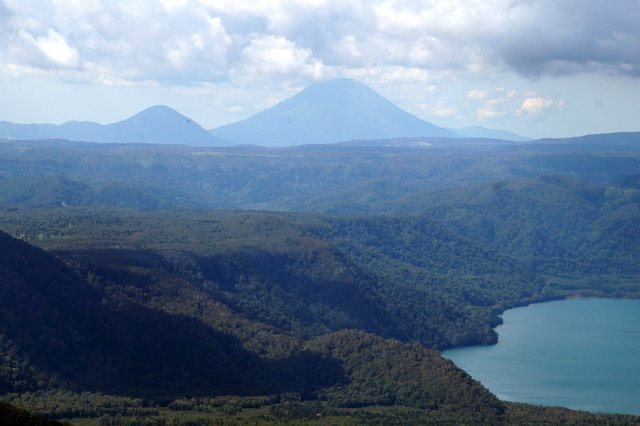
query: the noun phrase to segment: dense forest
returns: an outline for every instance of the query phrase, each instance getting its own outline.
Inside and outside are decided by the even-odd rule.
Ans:
[[[353,142],[334,145],[310,145],[287,148],[267,148],[252,146],[229,148],[210,148],[173,145],[80,143],[58,140],[21,141],[0,139],[0,203],[4,206],[33,206],[88,205],[117,206],[144,209],[203,208],[284,211],[301,211],[319,213],[421,213],[423,193],[522,178],[530,178],[559,174],[598,184],[621,182],[640,171],[640,133],[622,133],[578,138],[518,143],[490,140],[432,138]]]
[[[300,422],[336,424],[477,423],[635,423],[639,419],[620,415],[604,415],[502,402],[437,351],[454,346],[496,342],[495,328],[504,309],[529,303],[574,296],[640,297],[640,174],[640,146],[637,133],[523,144],[433,140],[429,150],[408,140],[397,140],[390,147],[374,142],[278,149],[249,147],[209,149],[178,146],[101,145],[52,141],[0,143],[0,248],[0,399],[20,408],[79,424],[240,424]],[[2,404],[2,416],[28,415]]]

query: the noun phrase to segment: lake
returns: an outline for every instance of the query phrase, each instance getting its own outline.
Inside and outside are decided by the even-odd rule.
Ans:
[[[640,300],[590,299],[571,299],[537,304],[506,311],[503,315],[504,324],[495,328],[499,335],[499,343],[491,346],[476,346],[449,350],[442,353],[503,400],[543,405],[553,405],[596,412],[622,413],[640,415]]]

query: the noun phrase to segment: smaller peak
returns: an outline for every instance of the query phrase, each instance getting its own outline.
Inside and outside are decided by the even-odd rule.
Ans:
[[[134,120],[143,119],[165,120],[178,119],[183,119],[187,118],[184,115],[170,107],[165,105],[154,105],[143,110],[128,119],[136,119]]]
[[[177,113],[177,111],[170,107],[166,105],[153,105],[141,111],[141,113],[150,113],[154,112],[158,113],[159,112],[167,113],[168,112],[173,113]]]

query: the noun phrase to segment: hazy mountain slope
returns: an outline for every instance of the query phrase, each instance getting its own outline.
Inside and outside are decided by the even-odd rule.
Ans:
[[[513,141],[528,141],[531,139],[511,132],[503,130],[486,128],[479,126],[471,126],[467,127],[450,129],[460,135],[466,137],[499,139]]]
[[[267,146],[289,146],[307,144],[321,144],[356,139],[378,139],[394,137],[423,136],[439,136],[456,137],[455,133],[422,120],[402,110],[366,86],[351,79],[339,79],[312,84],[308,88],[272,107],[242,121],[222,126],[212,130],[212,134],[234,143],[253,144]]]
[[[15,139],[33,139],[46,138],[47,132],[57,126],[53,124],[21,124],[4,121],[0,121],[0,138]]]
[[[98,142],[152,143],[163,143],[184,144],[196,146],[219,146],[225,144],[219,139],[214,137],[194,121],[166,106],[152,106],[125,120],[104,126],[100,134]]]
[[[384,146],[321,145],[287,148],[236,147],[232,148],[199,148],[175,145],[147,145],[74,143],[56,140],[30,141],[0,141],[0,200],[5,206],[70,204],[125,206],[140,208],[229,208],[343,213],[419,212],[419,202],[399,202],[415,194],[492,182],[554,174],[566,175],[601,184],[635,174],[640,170],[640,155],[632,139],[623,145],[608,144],[609,137],[602,137],[599,143],[590,147],[579,142],[568,144],[563,140],[544,144],[505,142],[497,145],[488,140],[452,139],[444,146]]]
[[[93,122],[79,121],[71,121],[58,125],[45,124],[37,125],[26,125],[4,122],[0,123],[0,137],[19,139],[38,139],[57,138],[77,141],[111,143],[145,143],[168,144],[183,144],[195,146],[224,146],[229,144],[212,135],[191,119],[166,106],[152,106],[124,120],[106,125]]]
[[[595,134],[566,138],[558,138],[552,139],[550,138],[540,139],[534,142],[539,146],[550,145],[569,146],[574,149],[577,148],[583,148],[584,150],[601,151],[619,151],[622,149],[638,152],[640,149],[640,132],[614,132],[616,133]]]
[[[101,138],[105,126],[98,123],[86,121],[69,121],[49,129],[39,138],[45,137],[58,138],[76,141],[101,142]]]

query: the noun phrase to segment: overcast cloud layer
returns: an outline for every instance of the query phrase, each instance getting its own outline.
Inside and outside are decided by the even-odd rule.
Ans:
[[[554,94],[536,91],[537,81],[580,75],[602,76],[640,85],[640,0],[429,0],[425,1],[353,0],[263,0],[254,2],[234,0],[149,0],[115,1],[75,0],[3,0],[0,4],[0,78],[5,86],[37,78],[41,81],[115,87],[156,88],[181,87],[185,90],[208,89],[224,98],[245,90],[263,90],[276,100],[316,80],[342,76],[355,77],[385,94],[396,93],[395,101],[426,118],[466,118],[480,122],[508,116],[513,120],[539,120],[549,112],[565,110],[568,100]],[[236,101],[226,112],[249,113],[254,102]],[[451,87],[448,99],[444,88]],[[414,97],[418,84],[420,97]],[[463,82],[475,83],[465,88]]]

